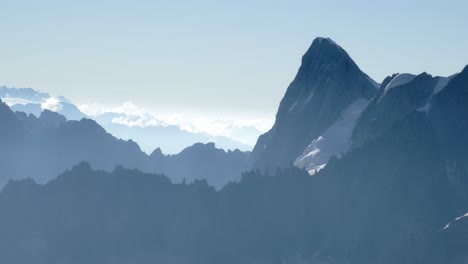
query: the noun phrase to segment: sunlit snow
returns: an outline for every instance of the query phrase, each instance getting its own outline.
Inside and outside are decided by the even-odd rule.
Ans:
[[[385,93],[386,93],[391,89],[398,86],[405,84],[413,80],[416,76],[412,74],[406,73],[401,73],[396,76],[389,82],[385,88],[384,94]]]
[[[368,104],[368,100],[362,98],[355,101],[346,109],[342,112],[340,118],[319,137],[311,142],[311,144],[306,148],[301,156],[296,159],[295,166],[306,169],[312,175],[325,167],[330,157],[334,155],[338,156],[347,151],[350,145],[350,139],[357,119]]]

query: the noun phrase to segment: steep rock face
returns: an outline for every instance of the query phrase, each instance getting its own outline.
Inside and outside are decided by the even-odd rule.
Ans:
[[[462,170],[468,173],[468,119],[466,116],[468,112],[468,65],[462,71],[450,80],[445,88],[435,95],[430,102],[430,107],[428,110],[428,116],[436,130],[439,143],[442,147],[444,153],[447,157],[449,163],[453,163],[454,166],[458,167],[457,170]]]
[[[378,137],[388,130],[397,122],[404,119],[410,113],[424,106],[431,96],[437,84],[440,77],[433,77],[425,72],[417,76],[406,74],[402,74],[394,75],[385,79],[379,90],[377,95],[372,100],[359,118],[355,127],[352,138],[353,146],[360,146]]]
[[[272,129],[260,137],[251,155],[250,163],[253,168],[268,169],[287,166],[296,159],[313,140],[317,138],[338,119],[342,111],[359,98],[371,99],[375,93],[376,89],[367,75],[363,73],[344,50],[330,39],[318,38],[313,41],[311,46],[302,59],[302,64],[295,78],[288,88],[280,104],[275,123]]]

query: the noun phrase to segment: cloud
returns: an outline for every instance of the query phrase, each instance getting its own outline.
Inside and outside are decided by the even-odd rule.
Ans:
[[[54,97],[49,97],[51,98],[46,99],[41,105],[42,110],[49,110],[55,112],[61,111],[63,108],[63,106],[58,98]]]
[[[163,122],[147,112],[142,108],[130,101],[124,102],[121,106],[113,107],[104,107],[96,103],[89,105],[79,105],[78,107],[81,111],[89,116],[93,117],[97,117],[105,113],[110,113],[121,114],[117,117],[114,117],[111,121],[112,123],[121,124],[130,127],[136,127],[157,126],[164,125]]]
[[[130,101],[122,103],[122,106],[111,108],[109,112],[119,113],[123,113],[130,116],[143,116],[147,114],[147,112],[142,108],[134,104],[134,103]]]
[[[20,98],[14,98],[4,97],[6,98],[1,98],[3,102],[5,102],[7,105],[11,107],[11,106],[20,104],[21,105],[25,105],[31,103],[35,103],[31,101],[26,99]]]
[[[143,108],[139,107],[132,102],[128,101],[119,106],[115,107],[108,107],[101,105],[97,103],[87,104],[82,104],[77,106],[82,112],[89,116],[94,117],[101,115],[105,113],[114,113],[125,114],[129,116],[142,116],[146,114],[146,112]]]
[[[177,126],[182,130],[194,133],[203,133],[213,137],[222,136],[230,138],[246,144],[254,145],[260,134],[265,132],[273,126],[273,119],[222,119],[193,114],[189,115],[180,113],[165,114],[165,115],[158,114],[156,115],[148,112],[131,101],[128,101],[117,107],[104,107],[96,103],[89,105],[79,105],[78,107],[81,111],[90,116],[95,117],[105,113],[117,113],[122,115],[112,119],[112,123],[122,124],[129,127],[164,126]]]
[[[162,121],[159,120],[148,114],[136,115],[128,115],[126,114],[123,116],[116,117],[112,119],[112,123],[121,124],[129,127],[133,127],[137,126],[140,127],[155,126],[159,126],[163,125]]]
[[[192,116],[180,114],[171,114],[173,115],[157,116],[158,119],[162,120],[164,125],[172,125],[180,127],[183,130],[194,133],[204,133],[210,136],[222,136],[250,145],[255,145],[259,135],[269,130],[273,124],[273,120],[265,119],[236,119],[238,120],[213,118],[205,116],[198,116],[192,115]]]

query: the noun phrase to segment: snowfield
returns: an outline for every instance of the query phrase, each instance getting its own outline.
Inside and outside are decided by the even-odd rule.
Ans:
[[[294,164],[297,167],[306,169],[312,175],[324,168],[330,157],[335,156],[339,156],[347,151],[351,145],[350,139],[357,120],[370,101],[362,98],[352,103],[348,108],[343,111],[337,121],[331,126],[319,137],[313,140],[310,145],[306,148],[301,156],[297,158]]]

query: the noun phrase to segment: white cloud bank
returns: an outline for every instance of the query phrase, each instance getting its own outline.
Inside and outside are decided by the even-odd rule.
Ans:
[[[49,110],[55,112],[57,112],[63,109],[63,106],[58,98],[54,97],[51,97],[42,102],[41,105],[42,110]]]
[[[86,114],[92,117],[96,117],[106,113],[114,113],[122,115],[113,118],[112,122],[130,127],[139,126],[139,127],[154,126],[168,126],[170,125],[177,126],[182,130],[194,133],[204,133],[213,136],[222,136],[230,138],[246,144],[253,145],[260,134],[265,132],[273,126],[273,119],[236,119],[238,120],[213,118],[207,116],[180,114],[182,113],[164,114],[153,114],[138,106],[132,102],[124,102],[121,106],[113,107],[104,107],[95,103],[88,105],[79,105],[78,108]]]

